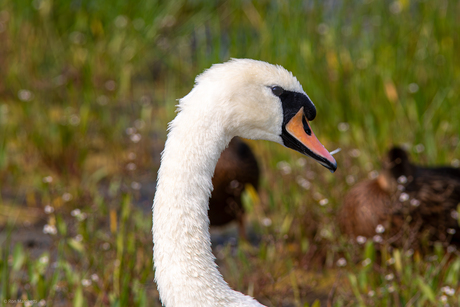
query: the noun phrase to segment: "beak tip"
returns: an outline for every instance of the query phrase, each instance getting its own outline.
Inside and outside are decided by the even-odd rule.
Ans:
[[[334,173],[337,169],[337,163],[334,159],[333,163],[331,160],[330,163],[326,166],[330,171],[332,173]]]
[[[337,169],[337,164],[336,163],[332,166],[334,167],[329,168],[329,169],[331,173],[335,173],[335,172]]]
[[[335,159],[331,156],[332,157],[320,159],[313,157],[316,160],[322,165],[326,168],[332,173],[334,173],[337,169],[337,163]]]

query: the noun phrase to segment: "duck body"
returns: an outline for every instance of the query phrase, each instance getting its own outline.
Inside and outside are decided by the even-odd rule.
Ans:
[[[388,152],[382,172],[376,179],[360,182],[347,193],[339,217],[342,230],[347,234],[355,237],[359,235],[369,237],[376,235],[376,229],[379,224],[390,230],[388,233],[401,241],[405,225],[409,227],[406,237],[411,245],[416,245],[421,235],[427,235],[430,241],[440,241],[460,245],[460,228],[458,222],[458,206],[460,202],[460,169],[448,167],[423,167],[412,164],[406,152],[398,147],[394,147]]]
[[[212,183],[214,188],[209,203],[209,212],[210,226],[222,226],[236,220],[238,224],[240,237],[245,237],[245,224],[244,219],[245,213],[241,197],[244,190],[247,184],[252,185],[257,191],[259,183],[260,171],[256,158],[248,145],[239,138],[235,137],[230,141],[229,145],[222,153],[217,163]]]
[[[191,92],[179,101],[177,117],[169,124],[169,130],[158,173],[157,186],[153,206],[153,258],[155,270],[155,278],[163,305],[169,307],[195,306],[199,307],[224,306],[263,306],[252,298],[231,289],[223,279],[217,268],[211,249],[208,212],[210,195],[213,188],[212,179],[218,159],[233,137],[269,140],[294,149],[313,158],[334,172],[337,166],[335,160],[321,144],[311,130],[309,123],[316,115],[316,109],[296,79],[284,68],[259,61],[244,59],[235,59],[223,64],[214,65],[196,78],[196,83]]]
[[[391,214],[392,202],[391,197],[387,191],[382,186],[378,179],[373,180],[365,180],[356,184],[346,195],[344,199],[343,205],[339,213],[339,220],[342,231],[346,234],[353,237],[361,236],[370,237],[375,236],[377,224],[385,225],[389,219]]]

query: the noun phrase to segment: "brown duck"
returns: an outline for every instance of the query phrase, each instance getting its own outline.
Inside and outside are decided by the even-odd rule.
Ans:
[[[343,232],[348,235],[354,237],[360,236],[371,237],[375,235],[379,224],[380,231],[387,229],[384,233],[389,234],[389,242],[397,242],[412,245],[416,244],[425,234],[430,241],[439,241],[460,245],[460,229],[458,221],[458,206],[460,202],[460,169],[448,167],[425,167],[417,166],[411,163],[407,154],[402,148],[394,147],[388,153],[381,173],[376,179],[363,181],[355,185],[345,196],[343,206],[339,213],[339,223]]]
[[[256,158],[248,145],[239,138],[235,136],[232,140],[229,145],[222,153],[217,163],[214,176],[212,180],[214,189],[211,196],[209,204],[209,216],[211,226],[221,226],[237,220],[240,237],[246,238],[246,234],[244,217],[245,217],[241,196],[245,188],[246,184],[250,184],[257,190],[259,182],[259,177],[260,173]]]

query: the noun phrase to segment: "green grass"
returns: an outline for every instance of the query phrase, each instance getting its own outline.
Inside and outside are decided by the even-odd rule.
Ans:
[[[267,305],[317,306],[314,299],[332,297],[333,306],[408,306],[459,305],[459,259],[456,252],[436,248],[429,256],[382,246],[352,244],[340,235],[334,220],[350,178],[356,181],[366,177],[370,171],[378,169],[381,157],[392,144],[406,144],[417,163],[449,164],[460,156],[458,119],[460,115],[460,22],[460,5],[458,1],[346,1],[342,3],[315,1],[143,1],[136,3],[121,1],[3,0],[0,4],[0,237],[0,299],[36,300],[35,304],[87,306],[160,306],[153,278],[151,258],[151,220],[148,213],[134,204],[145,199],[137,183],[154,183],[160,153],[166,136],[166,124],[174,117],[175,103],[191,89],[195,76],[213,63],[225,61],[232,57],[254,58],[282,65],[294,73],[317,106],[318,115],[312,127],[327,149],[343,148],[337,156],[338,172],[332,175],[309,159],[304,163],[299,154],[268,142],[250,142],[264,171],[259,203],[253,203],[250,197],[246,198],[252,226],[262,238],[259,246],[224,247],[219,253],[221,272],[232,287],[255,296]],[[9,240],[22,229],[41,232],[45,224],[57,233],[47,235],[52,247],[35,255],[27,245]],[[291,165],[291,173],[279,168],[281,160]],[[298,184],[310,182],[308,191]]]

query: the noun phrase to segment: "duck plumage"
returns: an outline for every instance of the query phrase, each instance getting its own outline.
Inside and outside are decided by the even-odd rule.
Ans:
[[[381,173],[376,179],[365,180],[357,184],[346,194],[339,216],[339,222],[344,233],[353,237],[360,236],[373,237],[376,233],[378,224],[389,230],[389,235],[400,242],[405,240],[410,240],[409,244],[416,244],[422,235],[427,235],[430,241],[441,241],[447,243],[460,244],[460,228],[458,222],[458,206],[460,202],[460,169],[445,166],[435,167],[425,167],[412,164],[405,150],[395,146],[388,153],[383,165]],[[406,234],[403,233],[404,229],[409,230]]]

